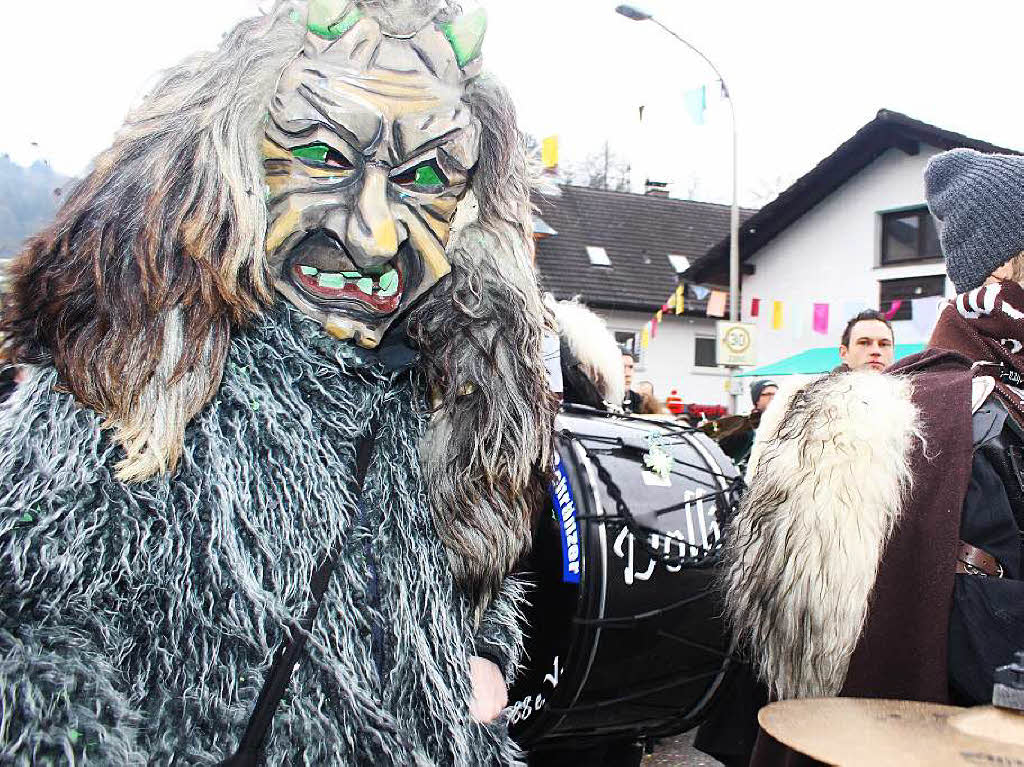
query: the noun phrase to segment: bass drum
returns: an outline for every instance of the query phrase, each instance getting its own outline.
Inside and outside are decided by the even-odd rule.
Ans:
[[[723,544],[722,533],[742,484],[732,464],[711,439],[695,430],[652,420],[616,416],[569,406],[558,418],[555,475],[551,488],[551,508],[537,526],[532,557],[533,587],[527,611],[526,662],[510,691],[510,733],[523,748],[536,751],[599,742],[676,734],[696,726],[720,684],[727,666],[728,646],[713,586]]]

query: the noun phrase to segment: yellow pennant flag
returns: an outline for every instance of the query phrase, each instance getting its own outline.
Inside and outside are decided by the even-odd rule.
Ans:
[[[779,301],[773,301],[772,318],[772,322],[771,326],[773,330],[780,330],[783,325],[783,302]]]
[[[684,289],[683,285],[679,285],[676,290],[675,297],[675,313],[678,315],[683,314],[684,308]]]
[[[649,324],[646,324],[643,328],[641,332],[641,338],[640,343],[641,349],[647,349],[650,341]]]
[[[559,163],[559,140],[557,135],[553,135],[542,140],[541,152],[542,166],[547,169],[557,167]]]
[[[659,310],[656,316],[659,323],[664,320],[663,319],[663,310]]]

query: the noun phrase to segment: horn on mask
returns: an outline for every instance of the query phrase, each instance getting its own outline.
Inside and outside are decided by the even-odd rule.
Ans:
[[[323,38],[333,40],[341,37],[359,21],[366,14],[351,0],[310,0],[308,6],[307,27],[309,31]]]
[[[485,10],[481,8],[461,16],[452,21],[441,25],[441,29],[447,38],[455,53],[457,61],[460,67],[464,67],[480,56],[487,28],[487,15]]]

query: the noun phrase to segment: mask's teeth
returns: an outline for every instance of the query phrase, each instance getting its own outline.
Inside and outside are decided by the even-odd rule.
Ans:
[[[335,289],[341,289],[345,287],[346,283],[346,279],[342,274],[332,273],[320,273],[318,277],[318,286]]]
[[[313,267],[302,265],[300,269],[303,275],[310,276],[316,276],[319,270]]]
[[[367,295],[372,295],[373,289],[373,278],[365,277],[357,280],[356,286],[360,291]]]
[[[379,291],[378,295],[383,298],[393,296],[397,293],[399,281],[397,270],[392,269],[379,277]]]

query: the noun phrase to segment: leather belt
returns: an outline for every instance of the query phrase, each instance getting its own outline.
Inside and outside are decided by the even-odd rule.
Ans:
[[[1002,565],[990,554],[984,550],[962,541],[959,542],[956,568],[955,573],[999,578],[1003,577],[1004,571]]]

